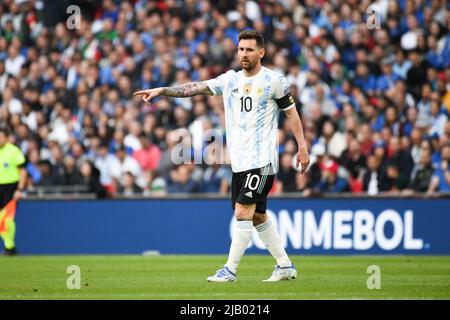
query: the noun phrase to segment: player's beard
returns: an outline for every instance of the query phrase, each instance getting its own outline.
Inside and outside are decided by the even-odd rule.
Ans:
[[[251,63],[251,61],[249,60],[245,62],[248,62],[247,66],[244,66],[244,62],[244,61],[241,61],[241,65],[242,69],[247,70],[245,71],[249,71],[253,70],[254,67],[255,69],[256,63]]]

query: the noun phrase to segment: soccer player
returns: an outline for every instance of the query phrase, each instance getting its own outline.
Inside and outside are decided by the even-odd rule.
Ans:
[[[231,70],[211,80],[187,83],[179,86],[154,88],[135,92],[134,95],[142,95],[143,100],[147,102],[156,96],[189,97],[202,94],[211,95],[223,95],[226,121],[226,136],[233,174],[232,181],[232,205],[236,220],[227,262],[223,268],[214,275],[206,279],[211,282],[232,282],[236,280],[237,267],[251,239],[254,226],[263,242],[277,263],[272,275],[264,281],[271,282],[296,279],[297,271],[286,253],[277,230],[266,214],[266,199],[274,180],[274,176],[278,169],[278,155],[277,142],[278,118],[280,110],[284,111],[298,144],[297,165],[301,164],[301,173],[305,173],[310,161],[300,119],[295,107],[286,78],[282,75],[262,66],[261,61],[265,53],[263,37],[258,31],[246,30],[239,33],[238,56],[242,69],[237,72]]]
[[[26,160],[23,154],[19,148],[13,144],[8,142],[8,131],[4,128],[0,128],[0,235],[4,242],[4,255],[11,256],[17,254],[15,246],[15,224],[14,220],[17,202],[21,197],[26,185],[27,173],[25,168]]]

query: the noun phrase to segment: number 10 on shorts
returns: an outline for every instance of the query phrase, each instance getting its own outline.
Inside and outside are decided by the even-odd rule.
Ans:
[[[249,173],[248,172],[244,188],[248,188],[253,191],[257,189],[259,185],[261,179],[260,178],[257,174],[253,174]]]

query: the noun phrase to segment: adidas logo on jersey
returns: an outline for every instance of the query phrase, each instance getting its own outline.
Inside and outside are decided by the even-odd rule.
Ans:
[[[238,88],[236,88],[231,91],[233,93],[238,93]]]
[[[254,197],[252,196],[252,192],[250,191],[244,194],[246,195],[246,196],[250,198]]]

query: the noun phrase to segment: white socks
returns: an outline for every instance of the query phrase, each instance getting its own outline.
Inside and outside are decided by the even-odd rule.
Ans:
[[[277,263],[280,267],[290,267],[292,264],[282,244],[281,239],[278,232],[275,227],[272,223],[270,219],[265,222],[254,227],[258,232],[260,238],[272,256],[276,259]]]
[[[233,232],[232,242],[230,248],[228,259],[225,265],[229,268],[231,272],[236,273],[238,265],[248,245],[252,238],[253,228],[253,221],[236,221]],[[268,250],[275,259],[280,267],[290,267],[292,264],[283,246],[278,232],[270,220],[255,226],[260,238]]]
[[[253,226],[253,221],[236,221],[236,223],[234,226],[232,241],[229,253],[228,260],[225,265],[229,268],[231,272],[236,273],[237,267],[241,259],[244,254],[247,247],[252,238]]]

